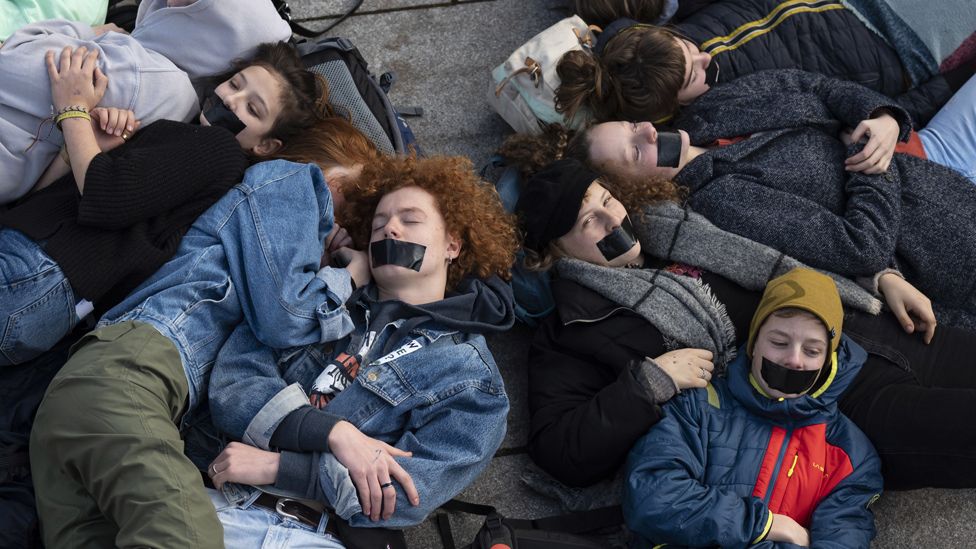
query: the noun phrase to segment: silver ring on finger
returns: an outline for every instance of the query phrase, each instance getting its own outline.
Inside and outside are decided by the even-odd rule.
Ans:
[[[211,469],[212,471],[215,476],[219,473],[217,469],[215,463],[211,465]]]
[[[700,377],[703,379],[707,379],[706,376],[706,370],[702,367],[700,367],[701,373],[700,372]]]

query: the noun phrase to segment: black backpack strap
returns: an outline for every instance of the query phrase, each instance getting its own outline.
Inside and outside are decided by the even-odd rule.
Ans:
[[[310,29],[294,21],[292,17],[290,7],[286,1],[282,0],[274,0],[274,4],[278,13],[289,25],[294,33],[304,37],[313,38],[324,34],[341,23],[356,11],[363,4],[363,0],[356,0],[355,4],[341,16],[322,30],[316,31]]]

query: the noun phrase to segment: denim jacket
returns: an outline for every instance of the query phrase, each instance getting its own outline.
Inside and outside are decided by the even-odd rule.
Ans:
[[[279,160],[257,164],[247,170],[244,180],[206,211],[186,233],[174,257],[100,320],[99,327],[123,321],[137,321],[150,324],[174,342],[180,354],[189,385],[189,408],[183,419],[184,426],[205,395],[209,373],[219,351],[234,329],[245,319],[260,343],[278,349],[342,338],[353,328],[344,303],[351,293],[350,277],[345,269],[319,268],[324,241],[334,224],[331,195],[321,172],[314,164],[303,165]]]
[[[413,453],[412,457],[397,460],[412,477],[420,497],[420,505],[414,508],[398,489],[396,511],[389,520],[373,524],[363,513],[348,470],[329,452],[319,455],[319,495],[353,526],[405,527],[422,522],[428,514],[469,485],[487,465],[504,438],[509,403],[501,377],[483,336],[444,329],[429,321],[406,333],[387,354],[366,359],[354,381],[334,398],[323,410],[347,420],[367,435]],[[312,345],[281,352],[260,345],[247,325],[241,325],[229,339],[216,364],[210,388],[210,409],[216,426],[230,436],[267,450],[273,433],[282,420],[293,411],[310,404],[307,392],[333,353],[322,345]],[[402,318],[385,326],[377,335],[373,348],[382,347],[402,322]],[[306,498],[309,494],[289,494]]]

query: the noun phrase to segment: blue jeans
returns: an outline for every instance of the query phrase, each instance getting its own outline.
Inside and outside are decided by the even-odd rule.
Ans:
[[[72,330],[79,320],[76,311],[76,300],[70,284],[58,264],[46,254],[38,243],[16,230],[0,227],[0,366],[16,365],[34,358],[46,351]]]
[[[336,538],[324,532],[324,522],[316,529],[278,514],[274,511],[253,505],[252,501],[261,493],[256,491],[252,496],[240,504],[230,503],[221,492],[207,487],[207,492],[216,509],[218,517],[224,529],[224,542],[226,547],[233,548],[275,549],[279,548],[300,549],[344,549],[344,545]]]
[[[925,128],[918,132],[928,159],[956,170],[976,184],[976,76],[969,79],[936,114]]]

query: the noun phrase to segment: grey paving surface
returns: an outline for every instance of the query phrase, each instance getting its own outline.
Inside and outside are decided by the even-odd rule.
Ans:
[[[426,152],[468,156],[481,166],[509,130],[484,102],[489,71],[524,41],[567,14],[567,0],[365,0],[361,11],[332,32],[353,39],[376,72],[395,70],[399,77],[391,95],[396,105],[424,107],[425,116],[409,121]],[[976,490],[924,490],[885,494],[875,506],[879,534],[873,548],[926,547],[976,547]],[[495,505],[512,516],[531,518],[558,513],[555,503],[523,487],[518,477],[528,458],[522,453],[495,458],[486,473],[461,495],[462,499]],[[512,402],[508,434],[502,447],[514,450],[526,444],[527,426],[525,357],[531,330],[522,327],[488,340],[503,373]],[[293,12],[310,27],[324,26],[330,17],[351,5],[352,0],[291,0]],[[412,548],[441,548],[431,520],[407,532]],[[477,520],[451,514],[452,523],[459,532],[458,540],[470,541],[479,524]]]

